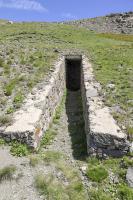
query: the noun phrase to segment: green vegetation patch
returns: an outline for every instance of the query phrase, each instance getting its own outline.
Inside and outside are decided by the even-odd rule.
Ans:
[[[16,167],[14,165],[10,165],[10,166],[5,167],[1,169],[0,170],[0,182],[6,179],[9,180],[13,177],[12,176],[15,172],[16,171]]]
[[[118,40],[122,41],[133,42],[133,35],[119,34],[105,33],[100,33],[102,34],[98,34],[98,36],[111,39]]]
[[[12,121],[10,117],[5,115],[1,116],[0,117],[0,126],[9,125],[11,122]]]
[[[56,173],[51,173],[46,175],[42,174],[38,174],[35,178],[35,185],[44,196],[44,198],[50,199],[53,200],[75,199],[80,200],[87,200],[87,197],[81,180],[77,170],[75,169],[69,164],[66,161],[67,157],[62,154],[58,152],[52,151],[48,151],[43,154],[45,155],[41,155],[43,160],[45,164],[49,164],[49,166],[52,166],[52,169],[55,168]],[[55,175],[58,174],[60,174],[59,178]]]
[[[13,156],[19,156],[17,157],[27,156],[29,154],[29,150],[26,144],[22,144],[16,141],[14,141],[11,143],[11,147],[10,151]]]
[[[95,166],[93,167],[89,169],[88,169],[87,173],[87,177],[93,181],[96,182],[101,182],[108,177],[108,171],[102,166]]]
[[[133,189],[128,187],[129,186],[122,184],[124,185],[120,185],[118,189],[118,193],[120,200],[132,200],[133,198]]]
[[[5,144],[5,140],[1,138],[0,139],[0,146],[4,145]]]
[[[63,155],[59,152],[51,151],[46,151],[45,153],[41,155],[42,159],[47,163],[54,162],[58,162],[62,157],[63,159]]]
[[[39,157],[38,157],[34,155],[32,155],[31,157],[30,155],[30,159],[29,157],[30,161],[29,164],[33,167],[34,167],[38,164],[40,160]]]
[[[42,194],[46,196],[48,199],[55,200],[64,200],[62,199],[66,200],[70,198],[69,197],[67,193],[66,195],[65,189],[62,184],[55,180],[53,176],[50,173],[48,176],[40,175],[37,176],[35,180],[36,187],[40,190]]]
[[[125,156],[122,158],[109,158],[105,160],[99,160],[96,158],[90,157],[87,161],[88,165],[87,172],[86,171],[87,176],[92,182],[93,183],[91,189],[88,189],[88,192],[90,200],[95,200],[93,199],[99,200],[103,200],[105,199],[110,200],[114,200],[119,199],[117,200],[122,200],[126,199],[127,200],[131,200],[133,196],[132,195],[132,189],[127,185],[126,176],[127,171],[128,167],[133,166],[133,161],[131,156]]]
[[[51,127],[48,131],[47,130],[41,141],[41,145],[39,146],[43,147],[47,147],[46,146],[51,144],[56,135],[57,134],[55,130],[54,129],[53,131]]]
[[[89,200],[112,200],[112,199],[109,194],[103,192],[102,190],[98,189],[99,190],[96,189],[92,189],[88,191],[89,195],[88,193],[89,197]]]

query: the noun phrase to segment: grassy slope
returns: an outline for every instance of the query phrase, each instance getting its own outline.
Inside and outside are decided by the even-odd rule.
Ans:
[[[0,34],[0,92],[1,96],[0,103],[0,110],[2,114],[0,118],[1,123],[10,121],[7,119],[3,119],[4,113],[8,113],[8,117],[20,106],[25,96],[31,89],[35,85],[43,79],[55,59],[57,58],[58,54],[65,51],[77,51],[85,53],[90,59],[94,66],[94,71],[97,79],[103,86],[102,92],[105,96],[106,104],[110,106],[119,106],[119,112],[113,109],[112,110],[119,123],[124,125],[129,129],[132,125],[133,87],[133,83],[132,79],[133,75],[133,61],[132,57],[133,53],[133,36],[129,36],[110,34],[98,34],[89,32],[85,29],[81,29],[67,25],[42,23],[25,23],[25,24],[1,25]],[[116,85],[113,91],[106,86],[111,83]],[[59,50],[59,53],[54,50],[55,48]]]

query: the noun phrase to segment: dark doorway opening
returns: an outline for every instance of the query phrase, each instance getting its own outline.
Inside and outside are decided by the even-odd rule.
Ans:
[[[80,89],[81,81],[81,73],[82,57],[80,56],[76,57],[72,57],[68,56],[70,57],[66,57],[65,63],[66,69],[66,88],[72,91],[76,91]]]

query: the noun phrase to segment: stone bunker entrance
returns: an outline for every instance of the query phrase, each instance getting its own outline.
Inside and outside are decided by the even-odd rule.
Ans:
[[[81,68],[82,60],[82,56],[66,56],[65,62],[66,78],[66,88],[72,91],[76,91],[80,89],[81,83]]]

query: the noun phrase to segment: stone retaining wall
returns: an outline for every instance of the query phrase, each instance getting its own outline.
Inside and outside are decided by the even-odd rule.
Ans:
[[[127,137],[125,133],[122,132],[111,115],[109,109],[103,104],[102,100],[97,92],[101,89],[100,84],[95,81],[91,64],[89,63],[88,59],[83,56],[82,66],[81,81],[81,88],[83,104],[83,108],[85,124],[85,128],[87,140],[87,146],[88,154],[97,155],[101,157],[108,155],[116,156],[120,156],[126,154],[129,149],[129,142],[127,141]]]
[[[35,88],[28,96],[24,104],[20,110],[14,113],[14,123],[10,126],[4,129],[0,133],[7,141],[16,140],[25,143],[30,147],[37,148],[38,145],[42,136],[49,127],[54,115],[55,111],[61,100],[66,86],[65,79],[65,57],[61,57],[54,66],[46,80],[40,85],[40,88]],[[126,134],[122,132],[111,115],[109,109],[104,105],[102,100],[98,93],[100,89],[100,84],[95,81],[91,64],[90,64],[88,59],[84,56],[82,56],[81,77],[81,88],[83,107],[83,111],[85,123],[85,128],[87,140],[87,146],[88,154],[97,155],[102,157],[107,154],[109,155],[116,156],[124,155],[129,149],[129,144],[127,140]]]
[[[20,110],[14,113],[14,123],[10,126],[8,127],[1,133],[4,138],[8,141],[15,140],[25,143],[30,147],[35,148],[37,147],[42,136],[49,127],[50,124],[53,118],[55,111],[61,100],[64,93],[65,85],[65,75],[64,58],[60,58],[57,62],[47,78],[40,86],[40,88],[35,88],[32,93],[28,95],[24,104]]]

